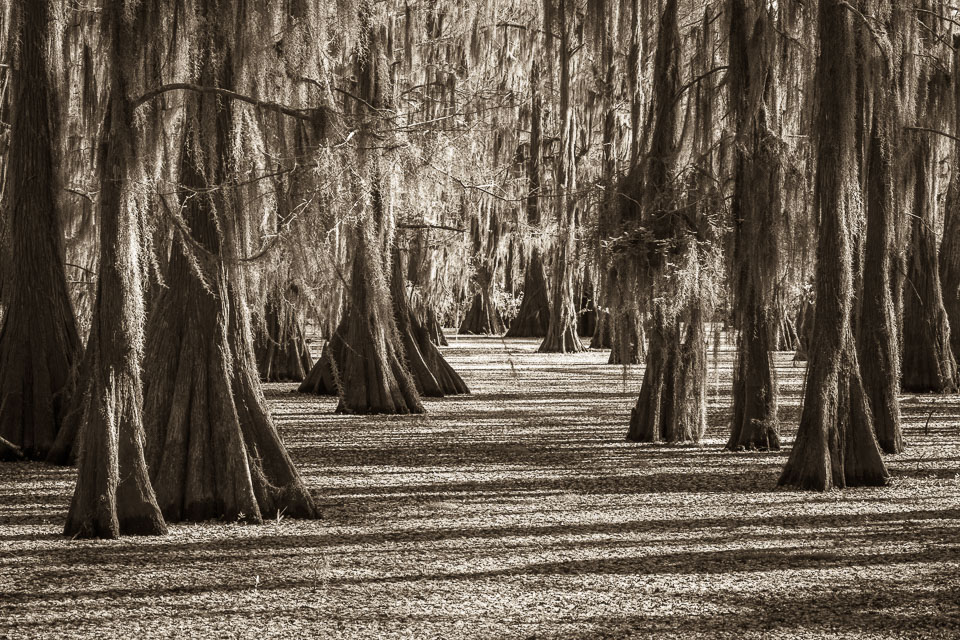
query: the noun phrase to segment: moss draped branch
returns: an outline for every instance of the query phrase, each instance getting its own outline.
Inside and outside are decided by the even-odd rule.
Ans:
[[[253,105],[259,108],[278,113],[304,121],[313,123],[324,116],[325,110],[321,108],[307,109],[298,109],[275,102],[261,100],[223,88],[211,87],[190,83],[172,83],[163,85],[144,94],[132,102],[134,110],[164,94],[175,91],[190,91],[203,94],[213,94]]]

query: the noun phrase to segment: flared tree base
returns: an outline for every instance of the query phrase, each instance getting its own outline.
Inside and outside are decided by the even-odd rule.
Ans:
[[[257,334],[254,346],[257,367],[261,380],[269,382],[302,382],[314,366],[301,324],[294,311],[281,301],[272,301],[267,304],[265,324]]]
[[[506,329],[498,311],[492,302],[491,296],[487,293],[478,292],[474,297],[470,306],[459,328],[459,334],[478,335],[502,335]]]
[[[647,355],[647,365],[638,400],[632,412],[627,439],[634,442],[665,443],[699,442],[706,428],[706,357],[702,321],[696,316],[688,325],[683,343],[679,339],[679,327],[675,324],[666,325],[658,321],[650,332],[650,342]]]

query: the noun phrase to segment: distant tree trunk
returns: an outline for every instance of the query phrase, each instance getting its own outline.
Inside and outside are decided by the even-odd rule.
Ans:
[[[273,294],[268,297],[264,312],[265,316],[255,338],[255,353],[258,371],[262,380],[271,382],[302,381],[314,365],[301,323],[294,306],[287,301],[281,295]]]
[[[951,347],[955,360],[960,361],[960,165],[954,169],[954,174],[947,198],[945,210],[943,237],[939,257],[939,265],[944,307],[951,330],[950,337]],[[960,68],[960,61],[955,63],[955,68]],[[958,109],[960,109],[960,100],[958,100]]]
[[[798,343],[794,359],[795,362],[806,361],[807,359],[811,341],[812,341],[815,313],[815,303],[805,298],[801,303],[797,315],[796,323],[798,338]]]
[[[887,453],[900,453],[903,448],[899,405],[900,349],[894,305],[892,276],[895,256],[896,226],[896,198],[894,189],[897,181],[895,165],[896,142],[900,137],[900,120],[895,92],[898,85],[893,73],[894,61],[887,59],[888,53],[876,47],[874,33],[860,29],[863,76],[871,103],[872,121],[868,123],[868,149],[865,161],[866,181],[866,234],[861,305],[857,330],[857,353],[861,368],[864,389],[869,402],[879,445]],[[897,42],[895,26],[897,18],[891,15],[891,7],[886,0],[871,0],[872,15],[887,14],[887,34],[891,42]]]
[[[623,219],[641,219],[646,229],[642,238],[643,285],[650,300],[654,300],[647,338],[646,369],[637,403],[632,413],[627,439],[642,442],[666,442],[699,441],[706,427],[706,357],[701,303],[697,298],[678,310],[673,300],[667,300],[674,284],[666,268],[667,263],[686,252],[696,250],[687,234],[687,220],[680,217],[681,199],[676,183],[679,147],[677,136],[679,109],[681,47],[677,0],[666,0],[663,6],[654,70],[654,120],[649,151],[643,165],[634,167],[625,180],[625,195],[619,200],[626,211]],[[681,338],[681,321],[687,325]]]
[[[776,326],[776,337],[774,343],[775,349],[779,351],[795,351],[799,346],[800,341],[797,328],[786,307],[781,300],[775,307],[776,318],[775,322]]]
[[[942,288],[944,308],[947,316],[951,331],[950,337],[951,349],[955,359],[960,363],[960,141],[954,145],[954,165],[945,205],[943,235],[939,258],[939,269]],[[960,137],[960,82],[953,81],[953,109],[954,113],[953,131],[954,137]],[[955,49],[953,56],[953,68],[955,73],[960,70],[960,49]]]
[[[105,5],[103,17],[106,35],[105,52],[109,57],[111,99],[101,145],[104,162],[100,181],[99,206],[100,238],[97,294],[86,352],[82,378],[83,408],[77,482],[64,529],[65,536],[115,538],[125,534],[158,535],[168,532],[148,476],[143,447],[141,365],[143,338],[143,290],[144,270],[140,255],[142,222],[125,189],[128,167],[136,163],[133,141],[132,110],[120,67],[136,56],[140,43],[121,21],[121,7],[117,3]]]
[[[630,365],[643,363],[645,355],[645,335],[642,316],[635,303],[636,297],[634,293],[627,290],[627,282],[620,276],[618,268],[610,268],[608,275],[607,298],[610,305],[608,320],[609,343],[610,352],[608,364],[617,365]]]
[[[549,323],[550,309],[548,295],[548,287],[545,268],[539,248],[533,246],[527,265],[524,278],[523,294],[518,313],[512,322],[505,337],[545,337]]]
[[[931,134],[921,133],[917,137],[914,164],[915,177],[914,214],[912,221],[911,240],[907,268],[907,283],[904,290],[903,351],[902,388],[907,391],[918,392],[951,393],[957,391],[957,365],[950,344],[950,328],[941,293],[936,236],[937,154]]]
[[[523,296],[517,315],[513,320],[505,337],[545,337],[549,326],[550,310],[546,272],[539,246],[535,245],[531,248],[524,275]],[[533,230],[537,230],[541,223],[540,200],[541,181],[540,174],[542,135],[542,100],[539,88],[540,66],[535,58],[531,69],[532,87],[531,110],[531,129],[526,167],[528,190],[525,203],[528,224]]]
[[[343,413],[374,414],[383,413],[394,414],[423,413],[424,409],[412,376],[404,361],[405,355],[395,318],[389,283],[388,247],[392,246],[393,223],[390,210],[384,203],[383,162],[376,151],[364,149],[372,139],[367,131],[361,130],[359,164],[365,175],[356,188],[368,202],[354,227],[354,254],[349,287],[349,303],[340,325],[300,390],[304,391],[337,390],[340,396],[337,411]],[[358,12],[367,37],[367,50],[358,53],[355,72],[359,82],[359,94],[365,104],[379,110],[387,105],[388,66],[379,32],[370,23],[369,7],[361,7]]]
[[[570,40],[572,27],[566,0],[561,0],[559,8],[560,52],[560,114],[563,123],[560,158],[557,171],[560,194],[558,201],[558,213],[559,227],[555,250],[552,304],[547,333],[539,348],[540,353],[561,352],[580,352],[585,350],[576,331],[576,315],[573,296],[573,260],[576,235],[576,199],[573,192],[576,188],[575,146],[576,134],[575,114],[571,104],[571,56],[573,52]]]
[[[432,397],[470,393],[462,379],[452,368],[431,340],[427,331],[421,324],[411,309],[407,299],[399,250],[394,246],[391,285],[391,295],[394,306],[394,317],[406,357],[406,361],[419,394]]]
[[[821,45],[817,70],[819,105],[816,127],[818,138],[816,197],[820,220],[817,259],[815,324],[801,419],[793,449],[779,480],[779,484],[823,491],[835,487],[885,484],[888,476],[871,424],[869,405],[863,391],[851,326],[853,298],[853,233],[857,221],[858,179],[856,171],[856,64],[853,13],[843,0],[821,0],[819,22]]]
[[[591,337],[596,329],[597,319],[596,292],[589,265],[585,270],[585,273],[581,288],[577,327],[578,333],[581,337]]]
[[[346,326],[341,323],[330,338],[324,345],[321,354],[301,383],[298,388],[298,392],[319,395],[331,395],[336,396],[340,394],[339,371],[335,362],[344,363],[346,346],[343,341],[342,332],[346,330]],[[344,315],[344,320],[352,316],[349,312]]]
[[[180,163],[181,197],[187,229],[181,229],[172,251],[167,282],[148,321],[145,372],[144,417],[150,473],[159,504],[167,521],[222,519],[259,523],[277,514],[309,518],[317,516],[315,505],[275,428],[262,393],[253,352],[245,278],[237,259],[239,251],[235,214],[230,202],[227,166],[231,128],[231,105],[212,94],[202,94],[187,101],[187,128]],[[198,77],[202,85],[232,89],[232,56],[221,26],[211,20],[218,5],[214,0],[204,0],[198,9],[203,30],[198,38],[201,52]]]
[[[770,353],[775,347],[775,279],[779,266],[778,222],[784,204],[780,188],[783,178],[780,140],[774,129],[777,120],[769,114],[776,92],[776,39],[773,10],[765,0],[732,0],[730,4],[730,91],[736,125],[735,164],[735,184],[731,206],[734,228],[734,263],[735,323],[740,332],[733,390],[733,421],[727,449],[779,449],[778,390],[771,368]]]
[[[448,346],[448,342],[443,332],[443,328],[437,317],[434,307],[428,307],[421,322],[427,331],[431,341],[436,345],[441,346]]]
[[[602,308],[598,313],[598,317],[597,326],[591,339],[589,347],[592,349],[607,349],[611,348],[611,330],[610,328],[612,312]]]
[[[45,58],[49,43],[46,35],[51,22],[51,0],[18,0],[19,28],[18,33],[19,55],[15,64],[7,162],[2,206],[8,233],[2,273],[5,312],[0,324],[0,436],[20,449],[30,459],[43,459],[51,448],[64,419],[71,390],[71,374],[81,347],[64,271],[64,251],[61,222],[56,207],[57,182],[54,174],[51,90]]]
[[[470,306],[463,319],[459,328],[459,333],[465,334],[488,335],[499,335],[504,333],[505,327],[494,302],[494,275],[489,264],[478,265],[474,280],[477,288]]]
[[[706,387],[702,382],[706,377],[706,360],[704,350],[704,328],[701,314],[694,310],[682,338],[679,320],[667,321],[656,316],[648,333],[649,339],[647,363],[639,398],[632,412],[627,439],[636,442],[698,442],[706,430]]]

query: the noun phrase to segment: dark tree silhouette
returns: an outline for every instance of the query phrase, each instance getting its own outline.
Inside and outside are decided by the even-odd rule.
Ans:
[[[72,370],[79,356],[80,341],[64,272],[64,245],[55,196],[58,185],[54,172],[52,122],[56,116],[52,107],[50,75],[46,60],[52,3],[48,0],[18,0],[15,9],[19,15],[18,54],[13,70],[11,116],[3,210],[8,237],[2,272],[5,311],[0,328],[0,436],[21,450],[27,458],[43,459],[54,444],[69,404]]]

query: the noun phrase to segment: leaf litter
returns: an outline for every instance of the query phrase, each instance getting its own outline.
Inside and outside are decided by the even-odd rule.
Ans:
[[[923,638],[960,637],[960,396],[903,396],[906,453],[886,458],[894,480],[889,487],[852,489],[821,494],[775,489],[787,452],[725,453],[733,353],[725,346],[712,367],[708,436],[697,446],[640,445],[624,442],[627,420],[641,383],[643,367],[607,366],[605,351],[561,356],[536,354],[537,340],[453,339],[446,355],[474,392],[471,396],[428,400],[425,416],[346,416],[333,414],[335,399],[298,395],[292,385],[267,385],[267,395],[284,440],[324,513],[319,522],[276,517],[259,526],[213,522],[172,526],[168,537],[75,542],[60,536],[76,472],[31,462],[0,465],[0,638],[155,638],[624,638]],[[784,353],[777,356],[783,438],[789,448],[796,428],[804,372]]]

